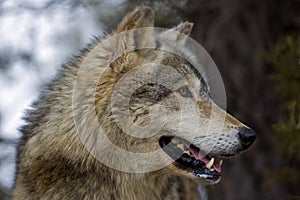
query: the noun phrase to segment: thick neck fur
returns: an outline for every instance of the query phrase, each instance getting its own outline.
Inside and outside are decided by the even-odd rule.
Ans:
[[[65,124],[63,127],[56,126],[57,129],[44,129],[44,125],[40,125],[33,130],[31,125],[25,126],[24,131],[29,136],[20,147],[19,162],[17,178],[13,195],[13,199],[43,199],[138,199],[161,199],[162,192],[174,182],[164,172],[158,171],[147,173],[128,173],[119,171],[106,166],[94,158],[85,148],[75,131],[74,124]],[[58,122],[65,119],[56,119],[52,122]],[[40,133],[31,135],[33,131]],[[65,121],[72,121],[71,117]]]
[[[57,155],[50,160],[42,156],[33,161],[35,165],[31,165],[29,169],[23,165],[19,165],[23,168],[17,183],[19,186],[14,192],[14,199],[22,199],[17,197],[19,194],[22,198],[26,197],[26,199],[138,199],[161,199],[161,193],[170,183],[169,176],[158,173],[134,174],[118,171],[105,166],[99,162],[97,166],[87,166],[83,163],[76,163],[63,157]]]

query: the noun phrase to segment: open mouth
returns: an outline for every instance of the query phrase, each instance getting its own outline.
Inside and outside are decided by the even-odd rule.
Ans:
[[[209,181],[210,182],[217,182],[220,178],[221,167],[223,160],[221,159],[215,158],[208,155],[202,156],[200,149],[195,146],[187,141],[179,137],[169,136],[163,136],[159,139],[159,143],[164,152],[174,160],[176,165],[181,169],[191,172],[196,176]]]

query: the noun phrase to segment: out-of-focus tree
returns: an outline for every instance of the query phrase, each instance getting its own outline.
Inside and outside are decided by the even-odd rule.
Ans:
[[[103,0],[81,0],[82,4],[88,8],[94,15],[98,21],[102,25],[109,31],[114,30],[123,17],[127,14],[133,10],[138,6],[144,5],[151,6],[155,12],[155,25],[158,26],[165,27],[172,26],[176,25],[183,20],[181,11],[187,7],[188,0],[152,0],[146,1],[126,0],[119,4],[117,8],[113,4]]]
[[[300,175],[300,100],[300,35],[289,35],[280,39],[268,53],[264,53],[263,56],[267,63],[274,67],[274,72],[269,76],[275,85],[275,94],[281,96],[283,103],[282,109],[286,111],[287,115],[279,118],[278,123],[273,126],[275,133],[273,137],[277,145],[277,152],[281,157],[281,161],[279,165],[279,168],[270,170],[268,182],[278,181],[282,182],[288,194],[288,199],[300,199],[299,185]]]
[[[0,200],[4,200],[5,193],[4,192],[1,187],[0,190]]]

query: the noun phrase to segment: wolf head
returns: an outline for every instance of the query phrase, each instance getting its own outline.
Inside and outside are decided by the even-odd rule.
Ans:
[[[157,31],[154,27],[154,13],[150,7],[140,7],[124,18],[119,25],[114,35],[107,36],[105,40],[99,40],[96,45],[92,47],[81,64],[82,71],[79,70],[78,75],[83,74],[76,82],[82,84],[76,88],[82,91],[75,99],[81,104],[75,112],[80,115],[80,120],[87,112],[81,110],[92,104],[91,112],[95,112],[97,126],[104,134],[100,138],[98,134],[91,139],[87,132],[99,133],[90,127],[96,126],[79,120],[78,124],[85,127],[85,135],[81,135],[82,141],[96,157],[106,158],[106,164],[119,162],[121,166],[129,165],[129,160],[134,160],[135,169],[149,164],[145,157],[138,157],[142,154],[149,154],[153,152],[162,152],[149,157],[151,163],[165,163],[164,167],[158,170],[164,173],[173,173],[188,177],[199,182],[208,184],[217,183],[220,179],[221,166],[224,158],[233,156],[248,148],[255,141],[255,133],[250,129],[221,108],[211,99],[210,90],[205,73],[201,67],[197,68],[197,55],[188,44],[190,34],[193,24],[186,21],[171,29]],[[88,91],[94,95],[93,100],[83,103]],[[115,156],[116,151],[131,153],[127,156]],[[96,86],[89,91],[85,90],[92,85]],[[98,145],[102,150],[95,150]],[[88,116],[84,118],[92,118]]]

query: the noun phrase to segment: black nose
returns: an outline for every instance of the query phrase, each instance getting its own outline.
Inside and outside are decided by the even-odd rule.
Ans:
[[[244,127],[240,127],[239,130],[239,135],[241,143],[244,149],[247,149],[254,141],[256,137],[256,136],[255,132],[251,129]]]

